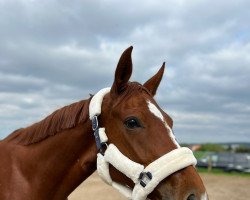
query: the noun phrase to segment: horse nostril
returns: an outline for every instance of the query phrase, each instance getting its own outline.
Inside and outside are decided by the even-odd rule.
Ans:
[[[196,200],[196,198],[194,194],[192,194],[188,196],[187,200]]]

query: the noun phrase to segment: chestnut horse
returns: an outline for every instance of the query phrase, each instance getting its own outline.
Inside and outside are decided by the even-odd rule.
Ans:
[[[65,200],[72,191],[97,169],[97,156],[98,150],[92,128],[92,123],[89,119],[89,107],[92,97],[88,99],[80,101],[64,107],[56,111],[41,121],[26,128],[18,129],[0,142],[0,200]],[[143,85],[136,82],[129,82],[132,71],[132,62],[131,57],[132,47],[128,47],[123,53],[118,63],[113,84],[109,92],[105,94],[101,106],[101,113],[98,117],[100,126],[105,127],[109,143],[115,144],[125,158],[139,164],[143,168],[159,158],[180,148],[172,132],[173,120],[161,109],[153,98],[161,81],[164,70],[164,64],[156,74]],[[196,170],[192,164],[170,174],[162,179],[146,198],[154,200],[204,200],[208,199],[203,183]],[[132,189],[136,185],[130,178],[110,164],[109,171],[112,180]],[[168,169],[167,163],[166,166],[159,166]]]

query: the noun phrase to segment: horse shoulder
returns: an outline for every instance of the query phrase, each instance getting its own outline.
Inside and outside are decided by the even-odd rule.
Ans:
[[[1,140],[0,147],[0,158],[1,162],[0,167],[0,198],[1,200],[10,199],[14,200],[19,199],[27,199],[27,194],[29,190],[30,186],[28,182],[22,174],[21,169],[20,171],[19,165],[16,161],[18,156],[17,150],[21,148],[14,144],[2,141]]]

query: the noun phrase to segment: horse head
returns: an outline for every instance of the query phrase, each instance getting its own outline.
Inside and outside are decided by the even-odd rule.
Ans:
[[[203,183],[194,166],[195,162],[191,151],[180,147],[176,140],[172,130],[173,125],[173,121],[169,115],[164,111],[160,107],[155,100],[154,96],[164,74],[165,62],[156,74],[142,85],[136,82],[129,82],[132,72],[132,62],[131,55],[133,47],[129,47],[122,54],[116,69],[114,81],[110,91],[105,93],[101,106],[101,113],[98,117],[100,127],[105,127],[106,139],[104,142],[106,147],[100,148],[104,151],[99,156],[112,160],[108,162],[108,172],[103,172],[105,181],[119,189],[117,185],[112,182],[120,184],[128,188],[134,189],[130,198],[135,199],[145,199],[145,198],[157,200],[203,200],[208,199]],[[113,151],[109,149],[110,144],[114,144],[117,153],[106,155],[106,151]],[[149,186],[150,181],[162,174],[166,174],[162,177],[157,179],[153,185]],[[144,193],[145,191],[148,193],[138,195],[135,193]],[[109,176],[105,178],[105,173]]]

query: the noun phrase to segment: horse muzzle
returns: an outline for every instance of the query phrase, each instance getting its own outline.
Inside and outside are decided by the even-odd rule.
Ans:
[[[174,173],[162,181],[148,197],[148,199],[153,200],[208,200],[208,198],[204,185],[195,168],[191,166],[189,166]]]

